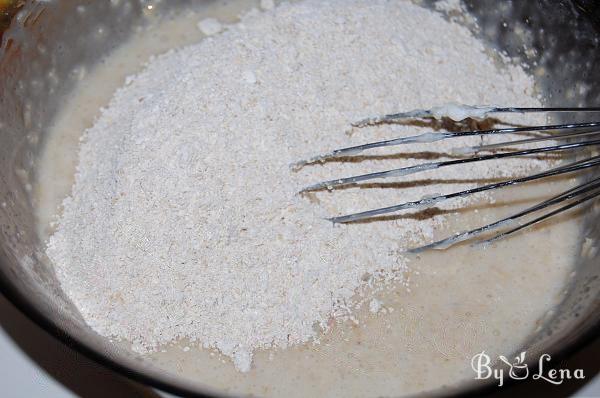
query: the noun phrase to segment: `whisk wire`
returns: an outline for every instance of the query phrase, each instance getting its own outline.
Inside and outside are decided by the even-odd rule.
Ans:
[[[394,177],[400,177],[445,167],[476,162],[522,156],[542,153],[568,150],[591,146],[600,144],[600,140],[591,140],[588,141],[568,143],[539,148],[535,148],[503,153],[498,153],[455,160],[427,163],[423,163],[413,166],[360,175],[321,182],[304,188],[301,192],[307,192],[325,189],[329,190],[339,186],[351,184],[376,179],[382,179]]]
[[[600,196],[600,191],[591,194],[586,196],[574,202],[564,206],[557,209],[532,220],[524,224],[505,232],[500,233],[493,237],[484,241],[483,243],[488,244],[498,240],[502,239],[523,229],[528,228],[545,220],[549,218],[564,212]]]
[[[473,136],[482,136],[539,132],[574,130],[586,128],[600,128],[600,122],[565,124],[545,126],[515,127],[495,129],[454,132],[432,132],[411,136],[380,141],[339,149],[334,150],[328,153],[316,156],[309,159],[297,162],[292,165],[293,169],[298,169],[310,164],[318,163],[330,159],[355,155],[371,149],[394,146],[421,143],[421,144],[432,143],[443,140],[455,138],[461,138]],[[552,139],[550,135],[547,139]]]
[[[474,188],[443,195],[439,195],[425,198],[415,201],[402,203],[397,205],[331,218],[328,220],[334,223],[348,223],[362,221],[374,217],[392,213],[396,213],[400,211],[410,209],[431,207],[441,202],[456,198],[460,198],[478,193],[505,187],[512,186],[540,179],[578,171],[600,165],[600,155],[592,158],[579,161],[553,169],[524,177],[507,180]]]
[[[600,189],[600,178],[597,178],[571,189],[540,203],[502,219],[478,228],[458,233],[450,237],[423,246],[408,250],[408,252],[417,253],[431,249],[445,249],[459,243],[473,238],[480,235],[494,230],[513,225],[521,218],[549,207],[577,197],[577,196]],[[588,195],[573,203],[562,208],[555,210],[556,213],[552,212],[517,227],[504,233],[491,238],[491,240],[499,239],[501,235],[505,237],[513,233],[537,223],[554,215],[588,201],[600,195],[600,190],[594,194]]]
[[[482,152],[487,152],[495,150],[503,149],[510,146],[516,146],[540,142],[562,140],[578,137],[592,136],[600,134],[600,128],[599,130],[568,132],[570,133],[552,135],[526,139],[511,141],[507,141],[491,144],[476,146],[458,148],[452,149],[452,154],[457,155],[464,155]]]
[[[528,113],[571,113],[576,112],[580,113],[591,112],[600,112],[600,107],[592,107],[580,108],[574,107],[494,107],[478,106],[474,107],[464,106],[461,108],[474,111],[481,118],[497,113],[519,113],[523,114]],[[368,118],[362,120],[353,124],[356,127],[364,127],[372,125],[391,123],[401,120],[412,119],[437,118],[436,109],[418,109],[410,111]]]
[[[449,166],[531,155],[572,150],[600,145],[600,120],[592,122],[530,126],[454,132],[430,132],[423,134],[380,141],[339,149],[293,164],[295,169],[330,159],[356,155],[370,149],[417,143],[426,144],[443,140],[463,137],[529,133],[545,133],[532,137],[484,145],[455,148],[450,155],[461,158],[427,163],[321,182],[304,188],[301,193],[352,185],[371,180],[405,176]],[[505,218],[471,230],[458,233],[446,238],[409,251],[416,252],[431,249],[443,249],[472,238],[498,230],[505,230],[482,242],[490,243],[515,233],[594,199],[600,196],[600,176]],[[549,170],[443,195],[428,196],[416,201],[330,218],[333,223],[350,223],[368,220],[378,216],[399,212],[403,210],[430,207],[444,201],[554,176],[581,171],[600,165],[600,154]],[[359,127],[375,124],[392,123],[409,118],[439,118],[449,108],[453,116],[483,118],[494,113],[600,112],[600,107],[582,108],[539,108],[447,106],[425,110],[416,110],[366,119],[352,125]],[[551,145],[510,151],[506,148],[546,141],[556,141]],[[521,219],[560,205],[562,206],[546,212],[528,221],[520,223]],[[482,151],[490,154],[479,155]]]

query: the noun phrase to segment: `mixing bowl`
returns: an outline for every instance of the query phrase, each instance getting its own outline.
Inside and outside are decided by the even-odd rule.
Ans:
[[[153,19],[207,2],[187,0],[113,0],[109,1],[62,0],[58,1],[18,1],[18,10],[3,36],[0,51],[0,287],[3,293],[26,314],[44,328],[89,357],[134,379],[165,390],[187,395],[219,394],[193,380],[185,379],[173,371],[158,368],[134,353],[118,347],[92,331],[84,322],[77,310],[64,294],[44,254],[44,246],[36,232],[35,202],[31,194],[35,182],[37,159],[51,124],[65,98],[85,73],[113,49]],[[551,0],[513,1],[478,0],[465,2],[470,14],[477,18],[478,24],[471,27],[478,37],[529,66],[550,106],[600,106],[600,27],[600,10],[594,1],[557,1]],[[583,230],[588,245],[577,260],[576,271],[569,280],[564,301],[544,319],[544,323],[524,347],[533,368],[542,352],[556,360],[568,355],[598,334],[600,323],[600,252],[588,248],[600,235],[600,205],[587,207]],[[496,384],[495,379],[462,385],[444,393],[458,394],[471,393]],[[426,6],[431,6],[433,1],[421,1]]]

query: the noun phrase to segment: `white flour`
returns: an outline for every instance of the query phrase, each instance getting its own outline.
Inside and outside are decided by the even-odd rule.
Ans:
[[[252,12],[238,24],[197,44],[153,59],[120,90],[82,141],[76,180],[47,251],[64,288],[91,327],[103,335],[129,340],[139,352],[153,351],[162,344],[185,338],[231,356],[239,370],[248,371],[254,350],[273,346],[284,347],[312,340],[327,326],[331,315],[351,316],[354,293],[374,281],[364,275],[376,275],[376,280],[401,281],[408,262],[395,251],[432,238],[444,220],[443,215],[334,227],[322,217],[379,207],[474,185],[468,178],[514,175],[530,168],[536,162],[513,160],[425,173],[427,179],[449,179],[449,183],[401,190],[379,189],[350,189],[320,193],[304,198],[296,194],[300,188],[322,180],[412,164],[417,160],[397,156],[390,159],[370,158],[358,163],[328,163],[291,173],[289,164],[315,154],[372,140],[427,131],[413,126],[380,126],[349,132],[350,123],[368,116],[449,103],[537,106],[532,79],[519,67],[510,66],[501,71],[485,53],[484,48],[466,29],[445,20],[439,15],[404,1],[366,0],[306,1],[272,8],[264,1],[265,12]],[[475,139],[435,144],[435,152],[448,153],[455,146],[479,142]],[[432,151],[431,146],[413,145],[411,152]]]

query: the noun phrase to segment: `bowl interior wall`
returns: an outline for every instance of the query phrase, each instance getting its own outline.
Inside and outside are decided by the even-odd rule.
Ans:
[[[44,254],[43,245],[36,233],[34,207],[30,192],[35,180],[37,159],[50,126],[63,100],[72,90],[83,70],[88,70],[134,32],[148,22],[147,1],[137,0],[107,1],[63,0],[59,2],[28,2],[3,37],[0,56],[0,284],[11,297],[93,351],[155,379],[193,389],[201,387],[154,368],[127,351],[119,349],[91,331],[63,292]],[[500,2],[493,0],[466,1],[469,12],[477,18],[479,27],[474,29],[476,34],[508,55],[530,66],[549,105],[558,106],[591,106],[600,104],[600,74],[597,67],[600,63],[599,33],[588,19],[571,3],[548,0]],[[554,353],[592,331],[600,319],[600,270],[597,252],[578,258],[577,272],[570,282],[567,298],[546,321],[545,327],[530,340],[529,351]],[[600,236],[599,206],[589,206],[583,236],[595,240]],[[190,0],[155,1],[155,14],[166,14],[190,5]],[[99,27],[109,34],[98,35]]]

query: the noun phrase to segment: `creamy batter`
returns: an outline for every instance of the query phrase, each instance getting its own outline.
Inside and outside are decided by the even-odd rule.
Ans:
[[[373,396],[409,394],[453,385],[472,378],[470,358],[483,349],[492,356],[500,354],[509,355],[516,351],[539,325],[545,314],[560,300],[579,243],[579,228],[575,215],[568,215],[485,249],[462,246],[442,252],[429,252],[411,258],[402,282],[364,293],[368,299],[352,320],[333,324],[329,332],[319,336],[319,344],[309,343],[284,349],[268,349],[256,351],[251,371],[240,374],[229,358],[220,355],[218,351],[199,348],[197,344],[185,340],[161,347],[158,351],[147,355],[148,360],[181,376],[227,392],[274,396]],[[52,233],[52,220],[60,211],[60,203],[70,193],[77,161],[79,140],[84,130],[92,126],[100,108],[106,106],[115,90],[122,85],[126,76],[138,71],[149,56],[203,39],[197,23],[208,17],[218,17],[221,22],[231,21],[241,8],[239,1],[225,7],[214,6],[185,15],[151,28],[125,44],[82,80],[56,121],[46,146],[38,178],[37,192],[40,235],[45,239]],[[494,200],[476,204],[449,217],[449,222],[431,232],[433,239],[444,237],[450,232],[489,222],[561,189],[573,182],[563,179],[547,184],[535,184],[502,192],[494,196]]]

